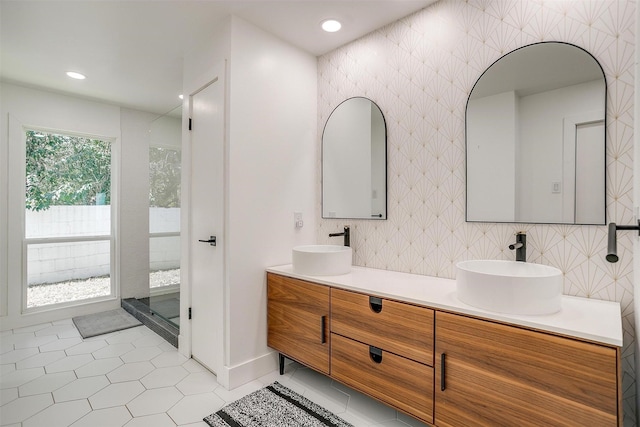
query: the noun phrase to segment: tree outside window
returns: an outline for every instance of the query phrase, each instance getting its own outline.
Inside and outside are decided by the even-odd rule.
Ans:
[[[180,207],[180,190],[181,168],[181,151],[176,149],[157,147],[151,147],[149,152],[150,182],[150,190],[149,199],[150,207],[154,207],[171,208]]]
[[[55,205],[80,205],[111,204],[111,147],[109,142],[76,136],[52,134],[29,130],[26,134],[26,209],[34,211],[46,210]]]

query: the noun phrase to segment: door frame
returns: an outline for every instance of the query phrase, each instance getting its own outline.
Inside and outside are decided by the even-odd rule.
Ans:
[[[178,339],[179,352],[190,358],[192,354],[192,327],[188,315],[192,302],[191,262],[190,243],[199,237],[193,235],[190,218],[192,209],[191,184],[191,159],[192,155],[191,142],[191,134],[189,130],[189,119],[191,115],[191,100],[193,96],[216,80],[215,84],[222,84],[224,89],[225,104],[223,122],[223,188],[224,234],[228,236],[228,172],[227,168],[228,146],[228,91],[226,83],[227,60],[216,64],[198,78],[190,82],[185,82],[184,98],[182,110],[182,167],[181,186],[182,190],[181,213],[181,242],[180,331]],[[221,339],[217,346],[219,353],[216,358],[219,365],[215,367],[218,382],[228,389],[229,385],[228,377],[225,379],[223,366],[228,365],[228,312],[227,308],[228,292],[227,288],[228,280],[227,264],[228,246],[225,238],[218,246],[218,250],[223,250],[223,281],[222,298],[218,301],[214,301],[211,308],[219,314],[219,321],[220,329],[217,336]]]

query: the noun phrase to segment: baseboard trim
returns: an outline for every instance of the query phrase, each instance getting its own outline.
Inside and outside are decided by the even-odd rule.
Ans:
[[[221,373],[217,375],[218,382],[228,390],[231,390],[265,375],[278,369],[278,361],[277,352],[271,352],[264,355],[231,367],[224,366]]]

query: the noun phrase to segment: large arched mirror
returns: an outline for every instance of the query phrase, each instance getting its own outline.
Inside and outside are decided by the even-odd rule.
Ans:
[[[582,48],[562,42],[544,42],[526,46],[505,55],[489,67],[477,81],[468,99],[466,114],[467,221],[587,224],[605,224],[605,143],[606,83],[603,70],[595,58]]]
[[[323,218],[380,219],[387,219],[387,209],[386,142],[386,124],[380,108],[371,100],[361,97],[355,97],[346,100],[336,107],[327,120],[322,137],[322,214]]]

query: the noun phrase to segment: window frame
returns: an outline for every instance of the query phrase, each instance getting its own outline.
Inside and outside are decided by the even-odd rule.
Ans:
[[[26,238],[26,195],[24,190],[20,199],[21,221],[21,287],[20,310],[21,314],[28,314],[79,306],[98,302],[114,300],[119,298],[118,274],[118,262],[119,256],[117,244],[117,203],[119,192],[118,169],[119,149],[118,138],[92,134],[27,125],[21,125],[21,163],[19,167],[23,185],[26,177],[26,131],[33,131],[102,140],[111,144],[111,171],[110,230],[109,234],[60,237]],[[28,245],[60,243],[91,242],[92,241],[110,241],[110,291],[108,295],[50,304],[34,307],[28,307],[27,295],[28,291]]]

